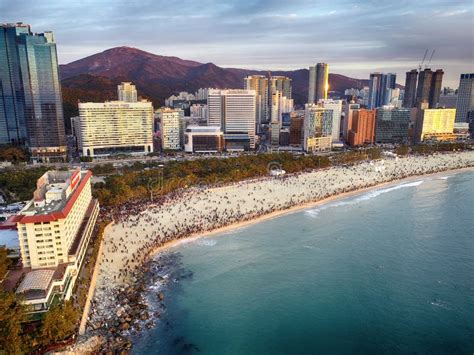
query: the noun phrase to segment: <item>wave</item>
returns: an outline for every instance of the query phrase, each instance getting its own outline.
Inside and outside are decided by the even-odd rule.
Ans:
[[[217,243],[218,242],[214,239],[210,239],[200,238],[196,240],[196,244],[202,246],[215,246]]]
[[[386,188],[374,190],[368,192],[356,197],[335,202],[331,202],[318,207],[313,209],[306,210],[305,213],[308,216],[314,218],[318,218],[320,211],[330,208],[357,204],[361,202],[367,201],[377,197],[380,195],[400,189],[410,187],[416,187],[420,185],[426,181],[424,180],[416,181],[405,183],[400,184]]]

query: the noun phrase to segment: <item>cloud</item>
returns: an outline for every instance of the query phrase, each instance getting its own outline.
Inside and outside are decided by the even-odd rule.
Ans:
[[[54,1],[0,0],[0,22],[24,21],[31,24],[34,31],[53,30],[56,36],[60,61],[64,63],[116,46],[127,45],[164,55],[172,55],[204,62],[213,62],[219,65],[268,69],[297,69],[321,61],[329,62],[333,69],[349,75],[365,77],[373,70],[396,70],[399,82],[403,83],[405,71],[416,66],[423,55],[425,48],[437,48],[432,66],[445,69],[445,83],[456,87],[460,72],[474,72],[473,34],[474,4],[471,0],[427,0],[423,1],[401,0],[367,0],[363,1],[339,0],[220,0],[183,0],[179,1],[151,0],[132,1],[126,0],[70,0]]]

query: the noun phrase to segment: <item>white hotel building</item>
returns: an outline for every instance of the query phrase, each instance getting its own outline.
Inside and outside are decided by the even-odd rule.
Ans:
[[[79,103],[79,116],[72,118],[72,124],[77,140],[78,147],[82,156],[91,157],[104,156],[116,153],[147,154],[153,152],[153,110],[152,103],[147,101],[135,102],[112,101],[101,103]]]
[[[17,226],[23,269],[14,271],[13,277],[17,275],[19,283],[15,293],[22,295],[24,303],[30,306],[30,311],[39,312],[47,310],[55,298],[62,299],[70,299],[77,276],[82,265],[99,210],[98,201],[92,198],[90,178],[93,174],[89,171],[77,170],[69,171],[49,171],[37,180],[37,188],[34,193],[33,198],[12,220]]]
[[[254,149],[256,141],[256,94],[255,90],[228,89],[229,90],[209,89],[208,94],[208,126],[220,126],[224,134],[225,145],[227,150],[239,150]]]

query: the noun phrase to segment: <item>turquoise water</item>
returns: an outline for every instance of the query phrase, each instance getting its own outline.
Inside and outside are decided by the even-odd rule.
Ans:
[[[433,176],[374,191],[262,222],[225,234],[202,239],[179,246],[164,256],[168,266],[160,272],[169,275],[171,281],[164,288],[166,306],[156,328],[140,336],[133,352],[139,354],[159,353],[164,354],[196,353],[205,354],[416,354],[473,354],[474,347],[474,172],[465,172],[450,176]],[[150,295],[157,293],[152,284]]]

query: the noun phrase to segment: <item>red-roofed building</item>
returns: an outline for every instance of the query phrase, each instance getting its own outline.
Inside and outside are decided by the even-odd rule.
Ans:
[[[37,188],[33,195],[33,199],[11,220],[16,223],[24,272],[21,282],[18,286],[17,293],[21,293],[24,297],[25,303],[30,305],[33,311],[40,311],[47,310],[52,300],[56,295],[67,300],[70,296],[79,270],[82,264],[89,241],[97,218],[99,209],[98,202],[92,198],[91,189],[91,172],[78,169],[70,171],[49,171],[37,180]],[[55,277],[50,277],[51,271],[40,274],[46,276],[41,284],[42,292],[37,292],[37,288],[29,288],[29,285],[38,285],[34,278],[41,273],[33,273],[37,269],[53,270]],[[57,272],[60,268],[63,272]]]

